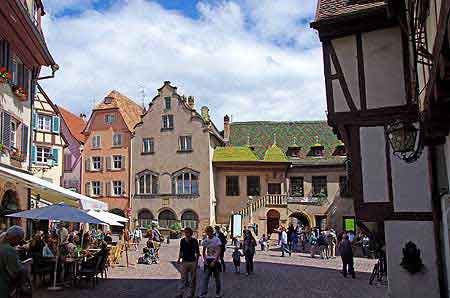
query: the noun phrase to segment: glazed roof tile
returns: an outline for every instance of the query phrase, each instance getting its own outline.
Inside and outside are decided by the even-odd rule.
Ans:
[[[315,22],[327,19],[331,19],[341,17],[358,13],[363,11],[382,7],[386,5],[384,0],[319,0],[316,15]]]
[[[252,150],[247,146],[230,146],[226,147],[217,147],[214,151],[213,162],[220,162],[241,161],[257,161],[258,159]]]
[[[73,136],[75,138],[81,143],[85,142],[86,138],[82,133],[86,125],[86,123],[83,119],[58,105],[57,107],[61,116],[66,124],[70,132]]]

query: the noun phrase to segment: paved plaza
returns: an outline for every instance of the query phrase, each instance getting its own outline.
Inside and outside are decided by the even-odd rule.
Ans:
[[[377,284],[372,286],[368,285],[369,273],[373,266],[373,260],[361,259],[355,259],[356,279],[344,278],[340,273],[341,262],[339,258],[327,260],[313,259],[305,254],[296,254],[295,256],[282,258],[279,251],[262,252],[258,251],[255,260],[255,274],[249,277],[232,273],[231,250],[229,248],[227,256],[227,271],[224,275],[223,280],[224,288],[223,297],[241,298],[260,298],[264,297],[281,298],[292,298],[296,297],[307,298],[375,298],[385,297],[387,289],[385,285]],[[179,282],[179,272],[176,264],[178,241],[174,241],[169,245],[164,245],[161,252],[161,263],[157,265],[135,265],[137,258],[137,252],[130,252],[130,267],[118,266],[109,270],[109,279],[100,281],[95,289],[91,288],[91,284],[83,282],[79,288],[70,288],[60,292],[50,292],[40,289],[34,297],[39,298],[87,298],[162,297],[175,297]],[[210,297],[213,297],[213,284],[211,280],[210,291]]]

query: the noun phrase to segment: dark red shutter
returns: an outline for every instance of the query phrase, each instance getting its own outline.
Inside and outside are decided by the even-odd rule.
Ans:
[[[2,115],[2,143],[6,148],[10,148],[11,127],[11,116],[9,113],[5,112],[3,112]]]

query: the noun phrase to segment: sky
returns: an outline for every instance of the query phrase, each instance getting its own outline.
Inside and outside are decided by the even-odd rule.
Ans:
[[[41,82],[45,90],[55,103],[62,105],[77,114],[86,113],[111,90],[117,90],[140,104],[148,104],[165,81],[171,81],[172,85],[178,87],[179,95],[194,96],[198,110],[205,105],[209,107],[211,116],[218,127],[222,127],[223,115],[232,115],[232,121],[270,120],[275,121],[297,121],[325,119],[326,102],[325,97],[321,46],[315,31],[309,28],[309,24],[313,19],[316,6],[316,0],[44,0],[47,15],[43,19],[43,29],[48,46],[56,62],[61,67],[54,79]]]

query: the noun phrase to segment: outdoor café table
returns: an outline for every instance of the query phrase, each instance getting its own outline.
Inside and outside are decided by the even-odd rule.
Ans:
[[[66,267],[67,266],[68,271],[70,275],[69,282],[71,282],[73,287],[76,283],[77,279],[77,273],[79,264],[82,262],[83,258],[65,257],[67,258],[63,259],[64,266],[62,267]]]

